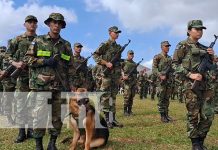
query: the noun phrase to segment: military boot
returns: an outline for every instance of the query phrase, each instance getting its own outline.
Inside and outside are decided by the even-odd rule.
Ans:
[[[165,115],[168,120],[169,121],[173,121],[173,120],[168,114],[168,110],[165,114]]]
[[[129,116],[128,112],[128,108],[125,104],[124,106],[124,116]]]
[[[29,138],[33,138],[33,129],[32,128],[28,128],[27,131],[27,140]]]
[[[199,142],[201,147],[202,147],[203,150],[208,150],[206,146],[204,146],[204,143],[205,137],[201,138],[199,138]]]
[[[42,138],[37,138],[35,139],[36,143],[36,150],[44,150],[42,142]]]
[[[132,108],[131,104],[128,108],[128,114],[130,115],[134,115],[134,113],[132,112]]]
[[[203,150],[203,149],[200,144],[199,138],[191,138],[192,146],[192,150]]]
[[[164,123],[168,123],[169,121],[166,117],[165,113],[160,113],[161,115],[161,121]]]
[[[120,123],[116,120],[116,116],[114,112],[113,114],[113,120],[112,124],[115,128],[116,127],[122,128],[123,126],[124,125]]]
[[[104,115],[105,113],[105,117],[107,124],[108,128],[113,129],[113,125],[110,121],[109,116],[109,112],[105,112]]]
[[[57,150],[56,144],[57,136],[51,135],[50,139],[47,150]]]
[[[26,137],[25,128],[19,128],[19,132],[18,136],[14,142],[17,143],[21,143],[25,141]]]

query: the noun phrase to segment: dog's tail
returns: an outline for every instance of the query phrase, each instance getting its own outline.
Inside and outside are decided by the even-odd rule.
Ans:
[[[68,137],[66,138],[60,143],[65,144],[69,142],[74,138],[72,137]]]

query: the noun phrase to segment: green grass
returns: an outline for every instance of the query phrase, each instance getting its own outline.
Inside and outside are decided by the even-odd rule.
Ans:
[[[135,116],[127,117],[123,117],[123,100],[122,96],[118,96],[117,100],[117,104],[118,120],[124,124],[124,128],[116,128],[110,130],[110,137],[107,146],[101,149],[118,150],[191,150],[191,145],[190,141],[187,137],[186,132],[186,111],[184,103],[182,104],[177,101],[171,101],[170,106],[170,114],[175,120],[174,122],[165,124],[161,123],[159,115],[157,111],[157,101],[152,101],[149,99],[143,100],[139,100],[138,94],[135,98],[133,109]],[[14,144],[13,141],[17,134],[17,129],[0,129],[0,150],[33,150],[35,146],[34,140],[28,140],[21,144]],[[216,115],[213,124],[206,140],[206,146],[211,150],[218,150],[218,115]],[[58,148],[61,150],[68,150],[69,144],[64,145],[60,143],[64,138],[70,136],[73,132],[69,129],[63,128],[62,133],[58,140]],[[48,135],[44,139],[44,143],[45,149],[49,139]]]

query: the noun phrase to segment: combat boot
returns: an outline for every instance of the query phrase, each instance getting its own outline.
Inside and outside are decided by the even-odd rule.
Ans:
[[[37,138],[35,139],[36,143],[36,150],[44,150],[42,142],[42,138]]]
[[[161,115],[161,122],[166,123],[170,122],[169,121],[166,117],[165,113],[160,113]]]
[[[108,128],[113,129],[113,125],[110,121],[109,116],[109,112],[105,112],[104,115],[105,113],[105,117],[107,124]]]
[[[202,147],[203,150],[208,150],[206,146],[204,146],[204,143],[205,137],[201,138],[199,138],[199,142],[201,147]]]
[[[199,138],[191,138],[192,146],[192,150],[203,150],[203,149],[200,144]]]
[[[168,112],[166,112],[165,115],[168,121],[173,121],[173,120],[168,114]]]
[[[115,128],[116,127],[122,128],[123,126],[124,125],[120,123],[116,120],[115,115],[115,113],[113,113],[113,120],[112,124]]]
[[[57,150],[56,144],[57,136],[51,135],[50,139],[47,150]]]
[[[25,141],[26,139],[26,137],[25,128],[19,128],[19,132],[18,136],[14,142],[17,143],[21,143]]]
[[[125,104],[124,106],[124,116],[129,116],[128,112],[128,108]]]
[[[128,114],[130,115],[134,115],[134,113],[132,111],[132,106],[129,106],[128,109]]]
[[[33,129],[32,128],[28,128],[27,131],[27,139],[32,138],[33,138]]]

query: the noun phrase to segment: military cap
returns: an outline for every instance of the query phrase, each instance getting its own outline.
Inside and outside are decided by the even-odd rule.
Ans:
[[[121,29],[120,31],[117,26],[113,26],[109,28],[108,31],[110,32],[121,33]]]
[[[6,51],[6,47],[5,46],[1,46],[0,48],[0,52],[5,52]]]
[[[162,41],[161,44],[161,46],[171,46],[169,42],[167,41]]]
[[[190,22],[189,20],[187,27],[189,28],[187,29],[194,28],[198,28],[207,29],[205,28],[207,27],[203,26],[203,22],[200,20],[191,20]]]
[[[129,54],[134,54],[134,51],[132,50],[130,50],[126,53]]]
[[[62,23],[62,28],[65,28],[66,27],[66,23],[64,19],[64,16],[62,14],[58,13],[52,13],[48,16],[50,17],[43,22],[47,25],[49,24],[51,20],[61,21]]]
[[[76,43],[75,42],[74,47],[82,47],[84,46],[80,43]]]
[[[36,17],[32,15],[28,15],[25,19],[25,23],[26,22],[30,20],[33,20],[37,22],[38,22],[38,21]]]

